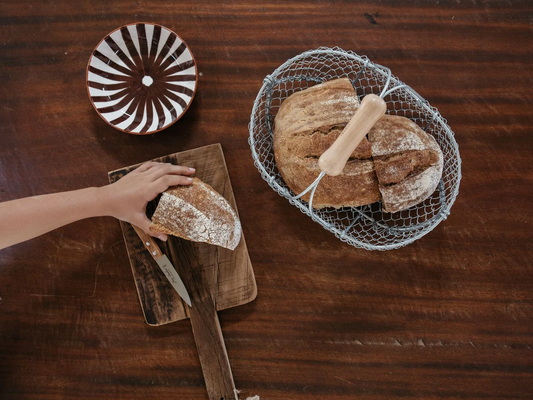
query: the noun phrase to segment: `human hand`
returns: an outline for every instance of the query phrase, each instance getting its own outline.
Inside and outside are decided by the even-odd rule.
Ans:
[[[151,222],[146,215],[146,209],[147,203],[155,198],[169,187],[177,185],[188,185],[192,183],[192,179],[186,176],[194,174],[195,170],[187,167],[153,162],[147,162],[114,183],[100,188],[104,194],[104,203],[106,207],[106,214],[114,217],[120,220],[128,222],[140,228],[146,233],[150,235],[149,227]],[[167,240],[167,235],[160,234],[156,236],[162,240]]]

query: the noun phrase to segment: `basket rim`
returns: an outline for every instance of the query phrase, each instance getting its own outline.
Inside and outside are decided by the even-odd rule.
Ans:
[[[460,182],[462,178],[461,169],[462,162],[459,151],[459,147],[454,133],[440,113],[437,108],[431,106],[429,102],[409,86],[405,84],[392,74],[389,68],[373,62],[365,56],[361,56],[352,51],[346,51],[338,47],[331,48],[325,47],[303,52],[287,60],[264,78],[263,83],[254,101],[249,126],[249,136],[248,140],[255,165],[262,177],[281,197],[285,197],[292,204],[296,206],[313,220],[323,226],[323,228],[333,233],[342,241],[348,242],[354,246],[371,250],[388,250],[400,248],[411,243],[427,234],[441,222],[447,218],[454,203],[459,193]],[[407,238],[403,238],[391,244],[376,245],[364,242],[353,237],[347,238],[345,233],[313,213],[310,213],[307,207],[300,201],[294,200],[286,188],[282,187],[263,165],[256,150],[255,129],[260,125],[255,122],[261,100],[270,86],[276,82],[276,78],[290,66],[302,59],[311,56],[316,56],[322,54],[335,55],[351,58],[358,62],[365,64],[365,68],[372,68],[384,77],[387,77],[387,86],[390,82],[393,87],[405,85],[404,91],[416,98],[424,109],[431,114],[434,121],[444,130],[444,134],[450,142],[456,156],[453,164],[457,169],[456,181],[451,188],[449,199],[435,217],[440,216],[431,223],[427,221],[422,222],[427,227]]]

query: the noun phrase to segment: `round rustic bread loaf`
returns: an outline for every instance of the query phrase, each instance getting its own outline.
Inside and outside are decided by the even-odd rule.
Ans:
[[[347,206],[354,207],[373,203],[382,200],[384,212],[395,212],[408,208],[422,201],[434,192],[442,173],[442,152],[433,138],[425,133],[418,125],[404,117],[385,115],[378,121],[351,155],[342,173],[338,177],[325,176],[318,185],[312,205],[318,209],[326,207],[340,208]],[[330,147],[353,116],[359,105],[358,98],[348,78],[342,78],[323,83],[293,94],[283,102],[275,118],[273,143],[277,167],[288,186],[297,194],[306,189],[319,175],[318,159],[326,149]],[[302,198],[309,202],[309,193]]]
[[[352,117],[359,104],[357,96],[348,78],[344,78],[326,82],[293,94],[283,102],[275,118],[275,122],[273,143],[277,167],[288,186],[296,193],[300,193],[315,180],[319,173],[318,158],[335,141]],[[335,177],[325,176],[321,181],[315,193],[313,204],[314,208],[353,206],[359,206],[379,201],[381,197],[372,159],[370,143],[365,138],[353,153],[341,175]],[[308,202],[309,193],[302,198]]]

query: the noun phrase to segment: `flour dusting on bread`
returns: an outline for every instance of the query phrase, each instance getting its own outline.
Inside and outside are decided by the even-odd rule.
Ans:
[[[164,233],[184,238],[192,241],[209,243],[234,250],[240,242],[242,230],[240,222],[236,214],[228,202],[210,186],[195,177],[190,186],[178,186],[171,188],[163,193],[152,219],[152,225],[149,230],[153,233]]]
[[[327,207],[339,208],[366,205],[382,200],[384,212],[395,212],[409,208],[425,200],[435,191],[441,178],[443,167],[443,154],[434,138],[422,130],[416,123],[405,117],[384,114],[375,124],[353,152],[341,174],[333,177],[325,176],[317,187],[312,207],[319,209]],[[358,97],[348,77],[329,81],[292,94],[281,105],[275,119],[273,138],[274,153],[278,169],[288,187],[297,195],[305,190],[319,175],[318,159],[334,142],[354,115],[359,105]],[[309,202],[309,193],[301,198]]]

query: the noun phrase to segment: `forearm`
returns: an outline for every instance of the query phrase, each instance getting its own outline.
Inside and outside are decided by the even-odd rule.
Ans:
[[[194,169],[176,165],[148,162],[126,175],[115,183],[98,188],[93,187],[74,191],[43,195],[0,203],[0,249],[28,240],[70,223],[87,218],[99,216],[111,216],[135,225],[149,234],[149,229],[151,222],[146,215],[146,204],[170,186],[191,184],[192,179],[184,175],[190,175],[194,174]],[[166,240],[166,235],[157,235],[162,240]]]
[[[78,220],[103,215],[108,215],[107,204],[107,199],[102,188],[96,188],[92,187],[79,190],[26,198],[0,203],[0,249],[25,241]]]

